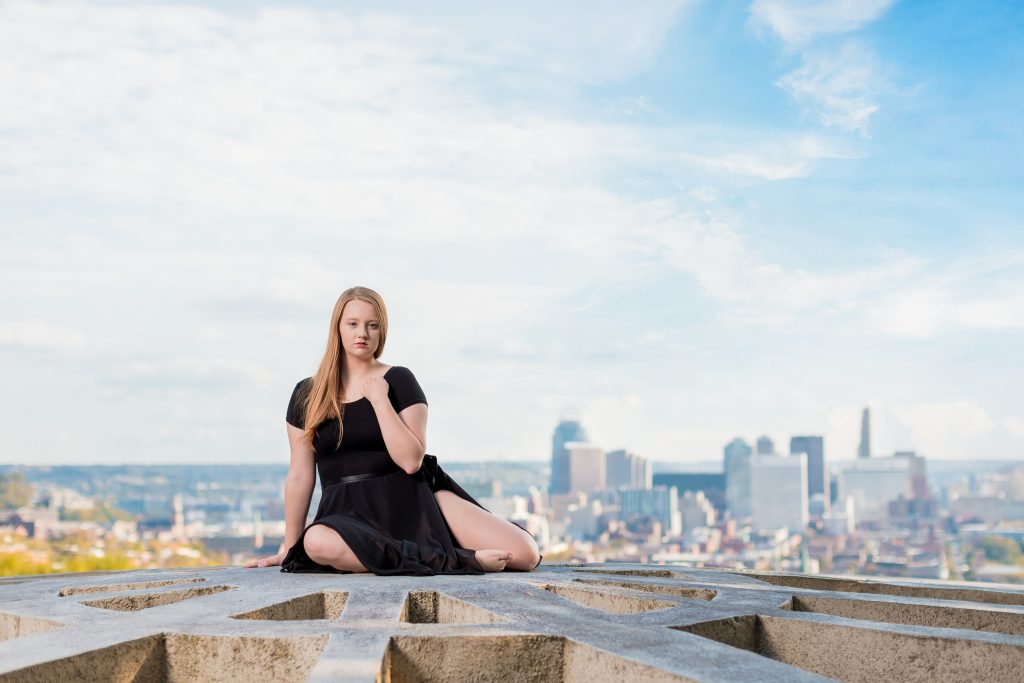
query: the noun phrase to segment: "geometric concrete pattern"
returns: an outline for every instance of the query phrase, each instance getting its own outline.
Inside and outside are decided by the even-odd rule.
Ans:
[[[0,579],[0,682],[43,681],[383,681],[744,681],[1021,681],[1024,673],[1024,591],[917,581],[882,581],[604,563],[600,565],[544,565],[536,572],[463,576],[407,577],[281,573],[277,567],[254,569],[231,567],[127,571]]]

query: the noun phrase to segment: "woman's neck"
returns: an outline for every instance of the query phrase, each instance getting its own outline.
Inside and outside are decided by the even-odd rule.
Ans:
[[[375,368],[379,367],[381,364],[377,359],[373,359],[368,362],[363,360],[354,360],[346,358],[343,367],[343,377],[350,378],[358,378],[365,377],[373,372]]]
[[[361,398],[361,393],[358,388],[362,385],[363,381],[376,373],[376,368],[381,365],[375,358],[368,362],[360,360],[354,362],[346,358],[342,373],[342,400],[348,402]]]

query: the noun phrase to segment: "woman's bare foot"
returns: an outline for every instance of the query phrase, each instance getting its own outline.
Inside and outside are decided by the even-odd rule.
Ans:
[[[512,553],[507,551],[495,550],[476,550],[474,556],[486,572],[499,572],[504,570],[506,565],[512,558]]]

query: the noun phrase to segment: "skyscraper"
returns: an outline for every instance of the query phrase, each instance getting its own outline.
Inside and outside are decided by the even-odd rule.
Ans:
[[[757,439],[756,444],[757,455],[774,455],[775,451],[774,442],[767,436],[762,436]]]
[[[653,476],[653,485],[674,487],[681,493],[687,491],[697,492],[702,491],[710,502],[718,509],[724,512],[727,508],[726,493],[726,474],[722,472],[662,472]]]
[[[893,457],[898,458],[907,458],[911,461],[910,465],[911,479],[911,490],[913,498],[921,500],[930,498],[931,494],[929,488],[924,457],[919,455],[914,451],[896,451]]]
[[[809,499],[819,493],[823,498],[823,502],[826,508],[830,497],[829,476],[824,459],[823,436],[795,436],[791,438],[790,449],[791,454],[805,453],[807,457],[808,491]]]
[[[606,452],[606,475],[608,488],[628,487],[633,488],[652,488],[652,476],[650,463],[645,458],[623,449]]]
[[[808,522],[808,505],[806,455],[796,454],[787,457],[758,455],[751,459],[751,508],[754,525],[759,529],[773,529],[787,527],[791,533],[801,533]]]
[[[598,490],[605,489],[607,485],[606,474],[606,459],[604,451],[600,447],[584,442],[567,442],[564,446],[568,454],[569,470],[569,479],[568,492],[573,493],[581,492],[589,495]]]
[[[679,507],[677,490],[673,487],[655,486],[650,489],[619,489],[620,514],[625,521],[634,516],[653,516],[661,523],[663,531],[666,535],[677,535],[682,532],[682,517]]]
[[[682,517],[682,525],[684,532],[700,527],[709,527],[715,524],[716,516],[714,507],[701,491],[694,492],[686,491],[677,499]]]
[[[869,407],[865,407],[862,414],[861,435],[860,443],[858,449],[858,458],[871,458],[870,435],[870,411]]]
[[[915,493],[927,492],[924,464],[924,459],[913,453],[902,453],[896,456],[865,459],[860,458],[843,464],[840,476],[840,497],[852,496],[855,502],[855,512],[857,520],[885,520],[888,516],[888,504],[901,496],[906,499],[915,499]]]
[[[752,448],[743,439],[735,438],[724,449],[724,468],[726,483],[726,506],[733,519],[741,519],[750,515],[750,460],[752,456]]]
[[[549,487],[549,494],[563,494],[569,492],[569,459],[565,444],[569,442],[588,442],[587,434],[578,421],[572,420],[564,420],[557,425],[554,431],[552,440],[551,477]]]

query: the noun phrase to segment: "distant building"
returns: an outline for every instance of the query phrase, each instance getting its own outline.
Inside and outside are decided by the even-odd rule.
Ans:
[[[172,504],[174,515],[173,514],[172,534],[175,539],[182,540],[187,539],[187,535],[185,523],[183,496],[179,493],[173,495]]]
[[[815,494],[808,497],[808,509],[810,517],[814,519],[821,519],[826,515],[829,509],[829,505],[825,498],[822,494]]]
[[[568,454],[569,470],[569,492],[581,492],[589,494],[593,492],[607,487],[605,453],[600,447],[584,442],[568,442],[564,446]]]
[[[857,457],[861,459],[866,459],[871,457],[870,435],[870,409],[865,407],[862,414],[861,429],[861,436],[858,450]]]
[[[566,420],[559,423],[555,428],[552,439],[551,476],[549,487],[549,494],[563,494],[569,492],[569,457],[568,452],[565,448],[565,444],[571,442],[588,442],[587,434],[578,421]]]
[[[937,501],[933,498],[928,497],[913,499],[909,499],[902,497],[888,503],[888,518],[892,521],[908,522],[914,520],[928,520],[937,518],[940,513]]]
[[[793,436],[790,443],[790,454],[804,453],[807,457],[808,497],[812,500],[820,500],[823,507],[822,514],[828,509],[828,502],[830,498],[829,481],[829,474],[825,462],[823,436]],[[821,496],[821,499],[814,499],[816,495]]]
[[[623,449],[606,452],[606,484],[608,488],[626,487],[631,488],[649,488],[653,485],[651,465],[647,459]]]
[[[773,440],[767,436],[762,436],[757,439],[756,444],[757,455],[775,455],[775,448]]]
[[[674,536],[682,533],[682,520],[678,500],[678,493],[676,488],[656,484],[650,489],[619,489],[620,515],[623,520],[628,520],[635,516],[657,518],[665,534]]]
[[[927,486],[923,458],[911,453],[903,453],[898,456],[883,458],[859,458],[851,462],[843,463],[839,479],[841,497],[852,496],[854,500],[857,522],[885,520],[888,516],[889,503],[902,498],[909,500],[927,496]]]
[[[726,479],[724,473],[716,473],[702,472],[684,473],[658,473],[653,476],[653,486],[675,487],[680,494],[686,491],[703,491],[707,498],[717,510],[721,512],[725,510],[726,500]]]
[[[791,534],[802,532],[808,521],[807,473],[806,455],[801,453],[788,456],[776,456],[762,455],[754,456],[751,461],[751,506],[754,525],[760,529],[770,529],[787,528]]]
[[[683,530],[687,532],[696,528],[714,526],[716,519],[716,513],[714,508],[702,491],[686,491],[678,498]]]
[[[568,511],[569,521],[566,532],[574,538],[582,540],[593,539],[598,533],[599,524],[603,513],[603,507],[601,503],[595,500],[582,505],[570,506]]]
[[[852,495],[845,498],[839,499],[823,517],[823,523],[824,531],[829,534],[835,536],[849,535],[854,533],[856,524],[855,509],[855,503]]]
[[[550,516],[554,519],[563,519],[568,516],[570,507],[585,505],[590,496],[584,493],[568,493],[549,496]]]
[[[733,519],[741,519],[750,516],[750,462],[752,455],[752,450],[749,444],[742,439],[736,438],[724,447],[724,462],[726,494],[726,506]]]
[[[913,499],[920,500],[929,498],[931,494],[927,479],[925,459],[923,456],[918,456],[915,451],[896,451],[893,457],[898,458],[907,458],[911,460],[909,467],[911,480],[911,491]]]
[[[954,518],[978,520],[988,523],[998,523],[1007,520],[1019,520],[1024,519],[1024,500],[1017,500],[994,496],[983,496],[967,494],[955,496],[950,502],[950,513]]]

